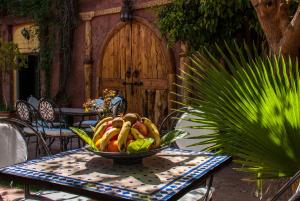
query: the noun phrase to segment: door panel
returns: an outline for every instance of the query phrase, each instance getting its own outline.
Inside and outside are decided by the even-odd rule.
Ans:
[[[152,30],[145,25],[138,22],[134,21],[127,24],[114,34],[106,47],[102,64],[100,84],[101,88],[100,91],[106,88],[111,89],[117,89],[122,91],[128,102],[128,112],[135,112],[149,117],[157,123],[168,113],[168,75],[166,58],[164,54],[161,40],[156,35]]]

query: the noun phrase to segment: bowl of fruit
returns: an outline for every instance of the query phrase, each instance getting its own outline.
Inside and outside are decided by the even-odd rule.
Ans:
[[[145,117],[140,117],[140,115],[133,113],[129,113],[121,117],[115,117],[117,118],[109,117],[105,118],[98,122],[96,126],[92,127],[93,133],[91,138],[84,130],[77,128],[69,128],[88,144],[86,149],[100,156],[114,160],[114,163],[125,164],[132,164],[141,163],[143,158],[151,156],[170,146],[174,142],[178,139],[185,137],[188,133],[183,130],[175,130],[170,132],[163,136],[161,136],[157,127],[151,120]]]

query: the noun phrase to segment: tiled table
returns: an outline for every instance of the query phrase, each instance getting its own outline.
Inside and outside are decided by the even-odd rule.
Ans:
[[[44,158],[37,160],[29,161],[25,163],[0,169],[0,178],[19,180],[28,184],[35,184],[44,187],[72,193],[97,199],[110,200],[175,200],[190,190],[196,185],[202,182],[209,176],[213,174],[232,159],[227,156],[215,156],[209,153],[202,153],[168,148],[154,156],[144,159],[143,164],[137,165],[114,165],[111,160],[100,157],[84,149],[75,150]]]

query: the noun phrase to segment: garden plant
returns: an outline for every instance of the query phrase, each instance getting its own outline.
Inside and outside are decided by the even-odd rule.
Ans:
[[[9,74],[12,70],[17,70],[21,68],[26,67],[26,60],[25,58],[20,52],[17,45],[11,42],[6,42],[2,39],[0,37],[0,79],[2,84],[5,84],[8,78]],[[0,111],[7,111],[11,110],[12,106],[9,106],[7,102],[7,98],[3,92],[3,85],[1,85],[0,90]]]
[[[256,50],[250,51],[247,46],[240,48],[236,43],[234,48],[227,47],[225,51],[217,47],[221,60],[208,51],[195,54],[190,60],[194,63],[188,67],[189,72],[183,72],[184,77],[180,77],[183,82],[179,87],[189,92],[187,96],[177,95],[186,100],[178,104],[194,108],[191,114],[199,117],[187,120],[205,125],[193,126],[194,129],[211,129],[213,133],[193,138],[204,140],[193,145],[206,144],[214,144],[207,149],[220,154],[228,154],[233,156],[236,162],[244,165],[237,170],[254,173],[257,180],[274,178],[289,177],[295,174],[300,168],[300,107],[299,103],[300,97],[300,82],[298,61],[281,55],[268,57],[259,57]]]

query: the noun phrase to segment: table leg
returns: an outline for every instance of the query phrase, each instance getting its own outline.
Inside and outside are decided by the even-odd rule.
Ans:
[[[207,185],[207,189],[204,199],[204,201],[208,201],[210,197],[211,196],[209,196],[213,181],[213,175],[209,177],[209,180]]]
[[[28,184],[25,184],[24,187],[24,195],[25,199],[29,199],[30,197],[30,188]]]

